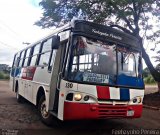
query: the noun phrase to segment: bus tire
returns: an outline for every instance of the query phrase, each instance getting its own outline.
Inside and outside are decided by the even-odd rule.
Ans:
[[[46,112],[46,107],[45,103],[46,99],[45,101],[45,96],[43,96],[45,95],[41,96],[38,106],[38,110],[41,121],[48,126],[53,126],[60,127],[62,125],[62,121],[58,120],[59,119],[53,116],[53,115],[48,112]]]
[[[17,88],[16,94],[16,98],[18,103],[22,103],[23,102],[23,98],[19,93],[19,92]]]
[[[41,121],[48,126],[51,126],[52,125],[53,117],[50,113],[46,111],[46,102],[44,94],[43,96],[41,96],[38,106],[38,111]]]

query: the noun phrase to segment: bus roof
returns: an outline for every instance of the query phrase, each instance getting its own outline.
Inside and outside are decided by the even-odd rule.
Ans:
[[[137,38],[131,35],[116,29],[112,28],[108,26],[97,24],[92,22],[77,20],[75,20],[74,25],[73,31],[76,32],[81,32],[86,34],[89,35],[95,36],[95,37],[100,39],[102,40],[109,41],[113,42],[117,44],[121,44],[127,47],[132,48],[138,50],[140,50],[140,47],[139,42]]]
[[[36,44],[40,43],[46,39],[52,37],[52,36],[57,34],[61,32],[66,29],[73,28],[71,29],[73,32],[77,32],[94,36],[97,38],[102,39],[100,40],[105,40],[117,43],[118,44],[120,43],[128,47],[130,47],[138,50],[140,49],[140,45],[139,44],[138,39],[131,35],[125,33],[119,30],[112,28],[111,27],[86,21],[82,20],[72,20],[72,21],[61,27],[57,28],[52,32],[48,35],[41,39],[31,44],[22,50],[18,52],[20,52],[35,45]]]

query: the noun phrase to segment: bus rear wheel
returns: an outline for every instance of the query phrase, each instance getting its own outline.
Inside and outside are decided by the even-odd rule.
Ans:
[[[18,103],[22,103],[23,102],[23,98],[19,93],[18,87],[16,93],[16,98]]]

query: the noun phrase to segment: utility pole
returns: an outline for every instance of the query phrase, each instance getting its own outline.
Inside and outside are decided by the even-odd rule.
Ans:
[[[26,44],[27,45],[32,44],[28,42],[24,42],[21,44]]]

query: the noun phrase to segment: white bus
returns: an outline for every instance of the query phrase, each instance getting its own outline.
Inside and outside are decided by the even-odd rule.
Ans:
[[[50,125],[59,121],[69,120],[88,119],[126,118],[137,118],[141,116],[142,112],[142,104],[144,93],[144,85],[142,75],[142,53],[137,38],[112,28],[90,22],[79,20],[75,20],[60,28],[56,29],[53,33],[33,44],[15,54],[12,67],[10,80],[12,89],[16,94],[17,101],[20,103],[23,97],[38,107],[38,109],[41,119],[45,124]]]

